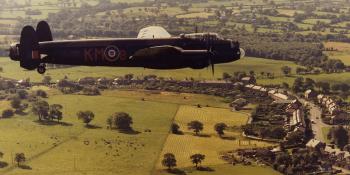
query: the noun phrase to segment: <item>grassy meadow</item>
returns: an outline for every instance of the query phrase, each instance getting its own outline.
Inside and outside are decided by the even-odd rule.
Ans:
[[[350,43],[334,42],[324,42],[325,48],[332,48],[336,50],[337,51],[325,51],[325,54],[329,56],[331,58],[339,59],[343,61],[345,65],[350,65]]]
[[[233,131],[228,131],[224,134],[227,139],[220,138],[215,132],[214,127],[215,123],[223,122],[230,126],[239,128],[239,127],[247,122],[249,116],[244,112],[233,112],[228,109],[216,108],[198,108],[194,106],[182,105],[177,112],[174,122],[180,125],[180,129],[185,135],[179,135],[171,134],[168,136],[157,164],[157,173],[161,174],[164,173],[162,165],[161,166],[162,155],[169,152],[174,154],[177,160],[177,167],[184,168],[186,172],[194,170],[189,167],[193,166],[189,158],[191,154],[199,153],[204,154],[206,157],[202,165],[207,166],[214,169],[216,173],[216,167],[225,166],[226,162],[220,159],[220,153],[238,148],[259,147],[264,147],[272,145],[270,143],[258,141],[250,141],[241,136],[241,130],[237,129]],[[197,120],[203,123],[204,129],[201,131],[200,136],[195,136],[192,131],[187,129],[187,123],[194,120]],[[237,167],[231,165],[226,167],[227,172],[218,171],[224,173],[233,172]],[[240,167],[241,171],[246,171],[252,167],[249,166],[247,167]],[[260,170],[264,173],[264,168]],[[271,172],[271,169],[266,171]]]
[[[239,171],[253,173],[257,171],[264,173],[276,173],[272,170],[267,168],[254,166],[250,167],[237,166],[231,167],[218,158],[220,152],[242,147],[268,146],[268,143],[255,141],[250,142],[242,137],[240,132],[227,132],[227,136],[233,137],[237,140],[223,140],[216,135],[213,129],[214,124],[218,122],[224,122],[231,126],[240,126],[247,121],[247,113],[241,113],[231,112],[223,98],[195,94],[157,93],[146,91],[133,91],[109,90],[103,91],[101,96],[67,95],[62,94],[57,90],[42,86],[32,88],[32,90],[42,89],[48,92],[49,96],[47,100],[50,104],[62,104],[64,117],[61,124],[46,125],[36,122],[37,118],[29,110],[23,111],[29,115],[17,115],[9,119],[2,119],[0,123],[0,129],[4,134],[0,139],[0,149],[6,155],[0,160],[8,163],[7,167],[0,169],[0,174],[14,175],[19,174],[37,175],[56,174],[69,174],[76,175],[85,174],[89,175],[110,174],[160,174],[164,173],[158,162],[164,151],[172,151],[178,156],[178,165],[187,171],[191,171],[192,166],[188,160],[188,154],[198,151],[207,155],[205,164],[215,169],[218,168],[214,173]],[[137,134],[126,134],[106,128],[106,118],[112,114],[121,111],[128,112],[133,118],[133,127]],[[186,123],[194,119],[202,121],[205,127],[204,132],[209,137],[195,137],[186,129]],[[86,128],[82,122],[77,120],[76,113],[80,110],[92,110],[95,114],[95,118],[91,123],[95,128]],[[20,169],[16,167],[13,158],[14,154],[20,152],[25,153],[27,160],[25,164],[31,169]],[[173,120],[178,123],[185,132],[184,136],[169,135],[169,129]],[[9,107],[9,101],[0,101],[1,110]],[[213,106],[205,108],[196,108],[197,103]],[[148,128],[152,132],[145,132]],[[240,146],[238,139],[242,141]],[[97,109],[95,104],[99,104]]]
[[[0,141],[1,151],[5,153],[3,160],[11,164],[6,168],[0,170],[0,174],[49,174],[53,173],[62,174],[127,174],[132,172],[132,174],[150,174],[152,170],[154,163],[158,158],[159,153],[168,134],[169,127],[179,105],[170,103],[147,101],[141,101],[141,99],[123,98],[103,96],[62,95],[57,92],[52,91],[48,100],[50,104],[58,103],[63,105],[64,124],[51,126],[42,125],[34,121],[37,119],[31,113],[27,116],[16,116],[10,119],[5,119],[0,122],[1,131],[5,133],[10,133],[3,136]],[[133,117],[133,129],[141,133],[135,134],[123,134],[113,130],[106,129],[106,118],[117,111],[124,111],[130,113]],[[92,110],[95,114],[95,118],[91,123],[97,129],[89,129],[85,127],[82,122],[77,120],[76,114],[80,110]],[[26,165],[30,166],[33,170],[26,170],[15,168],[11,162],[13,155],[18,152],[24,152],[27,158]],[[153,132],[144,132],[145,129],[149,129]],[[101,104],[97,109],[96,104]],[[157,109],[156,113],[153,111]]]

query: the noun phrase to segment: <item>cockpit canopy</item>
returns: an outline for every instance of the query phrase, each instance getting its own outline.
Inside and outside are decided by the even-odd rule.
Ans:
[[[208,39],[213,40],[223,40],[223,36],[222,38],[218,33],[194,33],[190,34],[181,34],[180,37],[183,38],[197,39],[202,40]]]

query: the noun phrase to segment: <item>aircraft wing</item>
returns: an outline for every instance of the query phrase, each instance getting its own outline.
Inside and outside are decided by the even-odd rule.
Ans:
[[[190,56],[191,55],[201,55],[206,56],[208,52],[206,51],[208,50],[185,50],[179,47],[177,47],[169,45],[163,45],[161,46],[157,46],[141,49],[135,52],[131,59],[134,58],[143,58],[162,57],[167,57],[170,55],[175,56],[186,55]]]
[[[147,27],[140,30],[138,35],[137,38],[149,38],[147,39],[156,38],[170,38],[171,36],[164,28],[157,26],[149,26],[151,27]]]
[[[182,49],[181,48],[168,45],[163,45],[165,46],[158,46],[141,49],[135,52],[132,58],[138,58],[153,57],[169,55],[177,55],[182,53]]]

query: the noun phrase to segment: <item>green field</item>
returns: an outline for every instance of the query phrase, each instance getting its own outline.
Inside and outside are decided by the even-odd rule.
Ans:
[[[5,153],[2,161],[9,163],[7,167],[0,169],[0,174],[26,174],[30,175],[63,174],[86,174],[90,175],[107,174],[129,174],[131,170],[133,174],[151,174],[162,171],[157,162],[162,150],[166,150],[171,142],[167,141],[172,135],[168,135],[170,125],[175,116],[179,120],[185,122],[193,117],[197,117],[204,122],[207,128],[203,131],[213,136],[204,141],[204,148],[211,148],[203,150],[208,156],[208,162],[219,173],[223,171],[230,172],[240,171],[253,173],[252,169],[264,173],[272,173],[271,169],[259,167],[228,166],[218,158],[218,151],[232,149],[231,144],[238,146],[236,141],[227,141],[217,138],[212,128],[215,123],[221,121],[238,126],[245,123],[247,119],[246,114],[230,112],[227,103],[221,98],[196,94],[158,93],[147,91],[125,91],[113,90],[103,91],[101,96],[65,95],[56,90],[45,87],[33,87],[32,90],[43,89],[49,93],[48,103],[52,104],[57,103],[63,105],[64,125],[57,124],[52,126],[40,124],[36,122],[37,117],[32,115],[28,109],[28,115],[17,115],[13,118],[0,120],[0,129],[3,135],[0,139],[0,151]],[[112,130],[106,129],[106,120],[112,113],[122,111],[130,113],[133,117],[133,129],[141,133],[135,135],[131,134],[125,134]],[[95,114],[95,118],[91,123],[96,129],[87,129],[82,122],[77,120],[76,113],[80,110],[92,110]],[[13,162],[13,155],[19,152],[25,153],[27,160],[25,164],[29,166],[31,170],[18,169]],[[193,146],[201,141],[187,134],[184,138]],[[210,105],[216,108],[198,108],[194,106],[199,103]],[[0,101],[1,110],[9,107],[9,101]],[[268,143],[252,141],[252,145],[266,146]],[[239,133],[232,133],[238,138],[245,140]],[[212,147],[207,143],[221,143]],[[182,142],[174,142],[173,145],[178,145]],[[143,132],[148,128],[152,132]]]
[[[177,160],[177,167],[182,168],[187,172],[187,167],[192,167],[193,165],[189,159],[190,155],[197,153],[205,154],[206,158],[202,165],[213,168],[226,165],[227,163],[219,158],[221,153],[239,148],[260,147],[264,147],[272,145],[266,142],[256,141],[250,141],[241,136],[241,131],[227,132],[225,133],[225,137],[235,138],[233,139],[223,139],[217,136],[217,135],[213,128],[216,123],[223,122],[230,126],[234,126],[239,127],[247,122],[248,118],[247,114],[243,112],[232,112],[228,109],[216,108],[199,108],[192,106],[182,105],[177,112],[174,122],[180,125],[180,130],[184,132],[184,135],[177,135],[171,134],[168,136],[157,164],[158,173],[164,173],[162,165],[161,166],[162,155],[166,153],[173,153]],[[197,120],[203,123],[204,128],[201,134],[207,135],[204,137],[194,136],[192,132],[187,129],[187,123],[194,120]],[[230,174],[238,167],[231,166],[227,166],[225,171],[218,171],[224,174]],[[239,167],[243,171],[250,171],[244,169],[249,169],[252,167],[248,166],[249,167]],[[270,168],[267,172],[271,172]]]
[[[133,99],[104,96],[95,96],[97,97],[74,95],[63,95],[50,93],[49,103],[58,103],[64,106],[64,121],[67,125],[44,126],[32,121],[37,120],[33,115],[25,116],[17,116],[11,119],[1,120],[0,125],[2,133],[9,133],[3,135],[0,141],[1,151],[5,153],[4,160],[11,165],[7,168],[0,170],[0,174],[50,174],[54,173],[65,174],[125,174],[132,170],[134,174],[149,174],[152,170],[154,164],[162,147],[168,132],[170,124],[179,105],[170,103],[148,101],[144,101]],[[133,117],[134,122],[133,128],[141,133],[134,135],[122,134],[115,131],[106,129],[105,119],[113,113],[120,111],[124,111],[130,113]],[[76,119],[76,112],[79,110],[92,110],[95,114],[95,119],[91,124],[102,128],[92,129],[85,128],[81,122]],[[14,168],[12,164],[11,156],[18,152],[24,152],[28,160],[26,164],[30,166],[33,170],[25,170]],[[150,129],[152,133],[145,133],[144,129]],[[96,104],[101,104],[97,109]],[[105,140],[112,143],[106,144]],[[87,141],[89,145],[84,144]],[[156,113],[153,111],[157,109]]]
[[[339,59],[344,62],[345,65],[350,65],[350,45],[349,43],[335,42],[325,42],[324,44],[326,48],[332,48],[338,50],[336,51],[327,51],[324,53],[330,57],[330,58]]]

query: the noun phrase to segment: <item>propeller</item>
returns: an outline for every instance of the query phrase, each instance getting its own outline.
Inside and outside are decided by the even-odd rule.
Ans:
[[[213,77],[215,73],[215,69],[213,61],[213,57],[215,56],[215,52],[213,52],[211,38],[210,39],[210,34],[208,33],[206,37],[207,37],[206,40],[207,48],[208,60],[208,64],[211,66]]]

